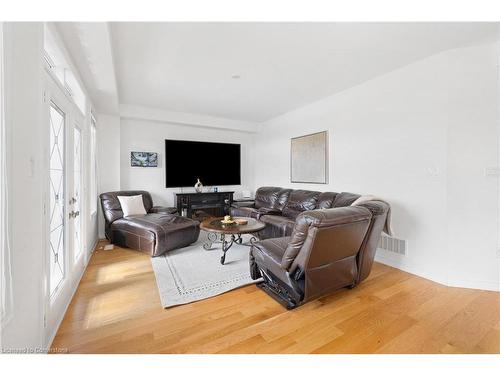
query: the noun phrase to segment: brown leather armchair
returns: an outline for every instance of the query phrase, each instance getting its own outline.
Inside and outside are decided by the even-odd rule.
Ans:
[[[100,198],[105,221],[105,236],[111,243],[145,252],[153,257],[161,255],[167,251],[187,246],[197,240],[199,235],[199,222],[176,215],[176,208],[153,206],[151,195],[146,191],[117,191],[100,194]],[[147,214],[124,217],[118,196],[131,196],[134,195],[142,195],[144,206]]]
[[[373,201],[362,205],[304,211],[297,216],[291,236],[261,240],[253,245],[250,252],[250,270],[253,279],[263,278],[263,282],[257,285],[289,309],[344,287],[354,287],[370,273],[376,249],[389,207],[383,202]]]

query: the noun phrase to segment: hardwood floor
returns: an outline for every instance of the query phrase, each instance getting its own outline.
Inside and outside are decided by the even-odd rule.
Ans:
[[[500,353],[500,293],[446,287],[381,264],[375,264],[370,277],[355,289],[343,290],[288,312],[255,286],[249,286],[206,300],[165,310],[161,308],[158,292],[149,257],[136,251],[117,248],[111,251],[100,250],[98,245],[53,343],[53,348],[66,348],[73,353]]]

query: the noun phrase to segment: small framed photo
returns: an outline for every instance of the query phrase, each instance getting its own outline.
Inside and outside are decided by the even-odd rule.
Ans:
[[[158,154],[153,152],[136,152],[132,151],[131,154],[131,166],[134,167],[157,167],[158,165]]]

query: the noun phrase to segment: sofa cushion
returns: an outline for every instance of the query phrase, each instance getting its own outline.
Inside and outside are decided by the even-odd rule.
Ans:
[[[318,197],[320,196],[320,192],[315,191],[301,190],[292,190],[289,195],[289,197],[285,206],[283,209],[283,216],[294,219],[303,211],[312,210],[316,208],[317,204]]]
[[[288,199],[291,189],[285,189],[278,187],[262,187],[257,190],[255,198],[255,208],[259,209],[260,208],[276,209],[281,211],[285,205]]]
[[[351,205],[354,201],[360,197],[360,195],[347,192],[342,192],[338,194],[337,194],[333,203],[333,208],[340,207],[346,207]]]
[[[280,191],[283,189],[279,187],[262,187],[257,189],[255,197],[255,208],[267,207],[268,208],[274,208],[278,200]]]
[[[257,214],[258,210],[252,207],[232,207],[231,206],[230,211],[231,216],[236,217],[255,217]]]
[[[295,221],[290,219],[286,217],[274,215],[265,215],[259,218],[262,222],[266,223],[266,227],[258,233],[260,239],[274,238],[288,236],[292,233]]]
[[[325,209],[332,208],[335,198],[338,194],[339,193],[331,192],[324,192],[319,195],[317,203],[317,209]]]
[[[177,214],[178,212],[177,208],[175,207],[156,206],[153,206],[149,212],[150,213],[162,213]]]
[[[290,240],[290,237],[282,237],[280,238],[273,238],[255,242],[253,246],[260,251],[265,254],[277,265],[281,267],[282,258],[286,250],[288,244]]]
[[[278,200],[276,204],[273,208],[281,211],[285,206],[288,200],[290,195],[293,190],[291,189],[281,189],[278,196]]]

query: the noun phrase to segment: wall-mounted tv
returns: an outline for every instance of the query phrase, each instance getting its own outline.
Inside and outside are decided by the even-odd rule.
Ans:
[[[235,185],[241,185],[241,144],[172,140],[165,140],[165,156],[166,188],[179,187],[187,187],[194,186],[198,177],[204,186]]]

